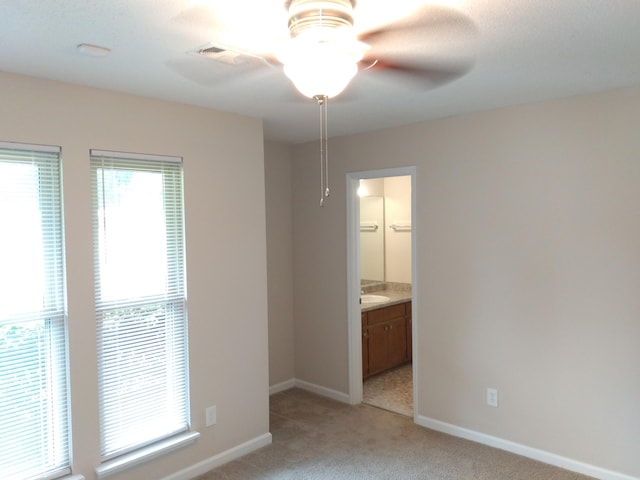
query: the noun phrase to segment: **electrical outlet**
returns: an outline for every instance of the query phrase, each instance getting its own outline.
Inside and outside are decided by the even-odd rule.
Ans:
[[[486,399],[487,405],[491,406],[492,407],[498,407],[498,390],[494,388],[487,388],[486,395]]]
[[[206,427],[211,426],[216,424],[217,422],[217,408],[214,404],[214,406],[207,407],[205,412],[206,416]]]

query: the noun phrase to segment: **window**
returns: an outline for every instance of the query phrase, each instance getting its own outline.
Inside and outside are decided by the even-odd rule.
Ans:
[[[0,479],[14,480],[54,478],[70,472],[66,330],[64,260],[61,203],[60,148],[0,143],[0,245]]]
[[[183,220],[182,165],[180,159],[97,151],[93,150],[91,156],[95,283],[101,436],[101,454],[103,462],[188,430],[188,372]]]

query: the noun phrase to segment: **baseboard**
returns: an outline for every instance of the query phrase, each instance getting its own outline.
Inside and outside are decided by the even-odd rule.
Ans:
[[[293,378],[286,381],[273,385],[269,387],[269,395],[271,395],[285,391],[295,387],[296,386],[295,382],[297,382]]]
[[[636,477],[608,470],[571,459],[489,435],[418,415],[415,422],[420,426],[469,440],[513,453],[545,463],[602,480],[640,480]]]
[[[163,478],[162,480],[187,480],[192,479],[209,471],[239,458],[268,445],[272,443],[272,435],[267,433],[223,452],[191,466],[185,469]]]
[[[317,394],[321,396],[333,399],[340,402],[349,404],[350,400],[349,395],[345,394],[345,393],[334,390],[314,384],[296,379],[295,382],[295,387]]]
[[[338,391],[304,381],[293,378],[284,382],[271,386],[269,390],[270,395],[271,395],[294,388],[298,388],[344,403],[350,403],[349,395]]]

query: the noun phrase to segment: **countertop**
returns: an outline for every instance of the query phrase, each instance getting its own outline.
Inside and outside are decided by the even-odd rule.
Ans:
[[[361,312],[364,312],[406,302],[411,300],[411,289],[406,290],[404,289],[399,290],[391,289],[392,290],[387,289],[381,290],[366,292],[366,294],[383,295],[389,297],[389,300],[384,302],[361,305]]]

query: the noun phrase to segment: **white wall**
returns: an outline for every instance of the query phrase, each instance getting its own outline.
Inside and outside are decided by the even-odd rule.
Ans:
[[[400,176],[398,177],[385,177],[384,182],[385,208],[386,227],[385,232],[385,245],[386,249],[385,262],[386,281],[411,284],[412,280],[411,271],[411,230],[394,230],[389,227],[394,224],[411,226],[411,176]]]
[[[381,178],[365,179],[360,180],[360,185],[366,188],[367,195],[384,197],[384,207],[383,214],[384,222],[380,223],[381,227],[379,234],[384,236],[382,241],[384,245],[383,261],[384,281],[411,284],[411,231],[394,230],[389,227],[395,223],[411,226],[411,176],[398,176]],[[369,243],[362,243],[365,240],[370,241],[369,234],[361,234],[361,254],[365,258],[370,258],[367,248],[372,248]],[[363,202],[361,198],[360,202],[361,221],[365,221],[363,214]],[[371,275],[367,276],[363,274],[361,278],[379,278]],[[366,271],[363,263],[361,270]]]
[[[337,392],[348,392],[347,288],[346,283],[346,173],[395,167],[416,166],[417,291],[414,298],[418,328],[419,415],[610,470],[640,477],[640,347],[640,139],[640,87],[471,115],[330,140],[332,195],[323,209],[317,207],[317,142],[295,146],[293,167],[294,235],[294,310],[296,334],[296,376],[303,381]],[[486,387],[499,388],[501,405],[496,410],[485,405]]]
[[[74,472],[92,480],[99,458],[98,407],[93,285],[89,152],[91,148],[120,151],[181,156],[184,161],[188,307],[189,311],[191,426],[202,434],[195,444],[115,476],[113,480],[158,479],[201,462],[236,446],[268,434],[268,383],[265,203],[262,124],[259,120],[192,107],[13,75],[0,73],[0,140],[62,146],[70,345]],[[204,424],[204,407],[217,404],[218,425],[208,428]]]
[[[359,200],[360,226],[359,240],[360,242],[360,280],[375,281],[385,281],[385,237],[384,196],[362,196]]]
[[[374,178],[372,179],[364,179],[360,180],[360,185],[364,187],[366,191],[366,195],[375,196],[384,196],[385,192],[384,191],[384,179],[380,178]]]

